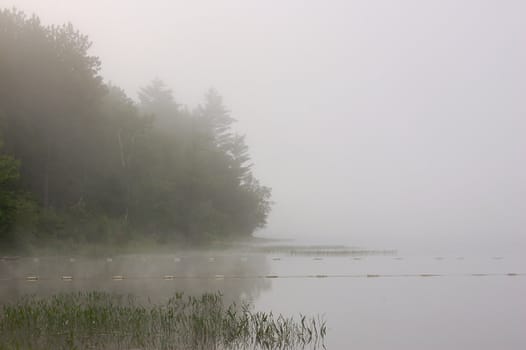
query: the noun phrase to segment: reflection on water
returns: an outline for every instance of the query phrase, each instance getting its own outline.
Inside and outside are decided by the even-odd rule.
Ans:
[[[257,277],[267,274],[269,268],[266,257],[262,255],[253,255],[249,257],[241,255],[225,255],[205,253],[195,253],[182,256],[168,255],[128,255],[105,258],[58,257],[7,259],[0,260],[0,302],[11,300],[25,294],[51,295],[55,293],[88,290],[97,290],[145,297],[154,302],[162,302],[177,292],[196,294],[221,291],[227,301],[256,299],[263,290],[270,288],[271,280]],[[249,276],[252,278],[234,278],[224,279],[224,276],[237,277]]]
[[[328,349],[493,349],[522,349],[526,344],[526,334],[523,329],[526,321],[526,261],[523,255],[421,254],[417,255],[367,254],[340,254],[344,249],[339,247],[337,254],[313,254],[318,249],[311,246],[306,254],[304,248],[290,252],[289,248],[277,249],[272,247],[257,251],[189,253],[182,255],[131,255],[94,259],[62,257],[33,259],[29,258],[0,262],[0,301],[12,300],[23,294],[32,293],[47,295],[63,291],[82,290],[102,290],[148,297],[153,301],[162,301],[177,291],[196,293],[220,291],[230,300],[250,299],[258,310],[289,315],[324,315],[329,328],[326,342]],[[30,276],[38,277],[37,281],[27,281]],[[71,280],[62,280],[62,276],[72,276]]]

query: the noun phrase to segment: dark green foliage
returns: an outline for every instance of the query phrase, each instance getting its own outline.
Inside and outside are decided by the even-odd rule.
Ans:
[[[0,240],[4,241],[4,242],[13,240],[9,235],[11,233],[16,217],[18,203],[17,202],[18,198],[17,197],[19,177],[19,162],[13,159],[12,157],[4,155],[0,153]],[[1,150],[1,141],[0,143],[0,152]]]
[[[253,178],[248,150],[243,137],[232,131],[233,120],[216,90],[209,90],[202,106],[191,112],[177,103],[170,89],[157,79],[140,91],[138,106],[118,87],[104,84],[101,76],[99,59],[88,54],[91,43],[70,24],[61,26],[42,26],[37,16],[29,17],[15,10],[1,10],[0,15],[0,130],[6,156],[0,157],[0,240],[7,240],[8,236],[27,243],[51,238],[62,241],[79,242],[121,243],[140,235],[163,241],[174,240],[198,241],[240,235],[248,235],[264,224],[270,209],[270,190]]]

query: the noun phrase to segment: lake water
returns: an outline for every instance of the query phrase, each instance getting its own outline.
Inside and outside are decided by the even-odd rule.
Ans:
[[[221,291],[228,300],[248,300],[254,303],[256,309],[289,315],[308,314],[324,314],[329,329],[326,344],[329,349],[525,349],[526,345],[526,261],[520,253],[503,256],[487,254],[457,255],[405,254],[399,252],[358,250],[350,252],[340,247],[317,247],[306,249],[281,247],[275,248],[196,252],[177,252],[161,255],[132,255],[95,258],[69,257],[32,257],[0,261],[0,302],[7,302],[25,294],[49,295],[57,292],[95,289],[138,295],[153,302],[165,300],[176,291],[199,293],[206,291]]]

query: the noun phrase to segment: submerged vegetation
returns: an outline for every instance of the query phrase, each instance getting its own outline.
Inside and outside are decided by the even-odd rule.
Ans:
[[[192,110],[177,101],[172,92],[161,80],[155,80],[140,91],[138,102],[133,101],[122,89],[104,82],[100,74],[101,64],[98,58],[88,54],[91,42],[70,24],[59,26],[44,26],[36,16],[29,17],[17,10],[0,10],[0,247],[4,250],[41,246],[42,241],[68,249],[73,246],[96,244],[121,246],[134,241],[165,243],[170,242],[204,242],[232,237],[246,237],[265,224],[270,208],[270,189],[260,184],[252,174],[250,158],[244,137],[233,130],[234,121],[218,92],[212,89],[206,93],[202,104]]]
[[[0,318],[0,349],[133,349],[270,349],[323,348],[326,331],[325,321],[318,317],[308,318],[300,315],[299,319],[274,315],[270,313],[256,312],[247,304],[225,306],[220,294],[204,294],[199,297],[177,294],[162,305],[143,305],[135,298],[97,292],[89,293],[61,294],[46,298],[26,297],[13,304],[4,305]]]

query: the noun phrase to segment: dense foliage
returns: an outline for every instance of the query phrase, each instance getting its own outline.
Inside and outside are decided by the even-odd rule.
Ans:
[[[37,16],[29,17],[16,10],[0,10],[0,139],[3,145],[0,163],[0,244],[36,244],[41,240],[53,239],[57,242],[105,242],[122,243],[132,239],[148,237],[158,241],[180,240],[199,241],[228,236],[248,235],[264,225],[270,209],[270,189],[259,184],[251,172],[251,165],[244,137],[235,133],[232,128],[234,121],[215,89],[208,92],[202,105],[191,112],[176,102],[172,93],[159,79],[139,91],[139,103],[135,103],[119,88],[105,83],[99,73],[101,65],[99,59],[88,53],[91,43],[70,24],[59,26],[43,26]]]

